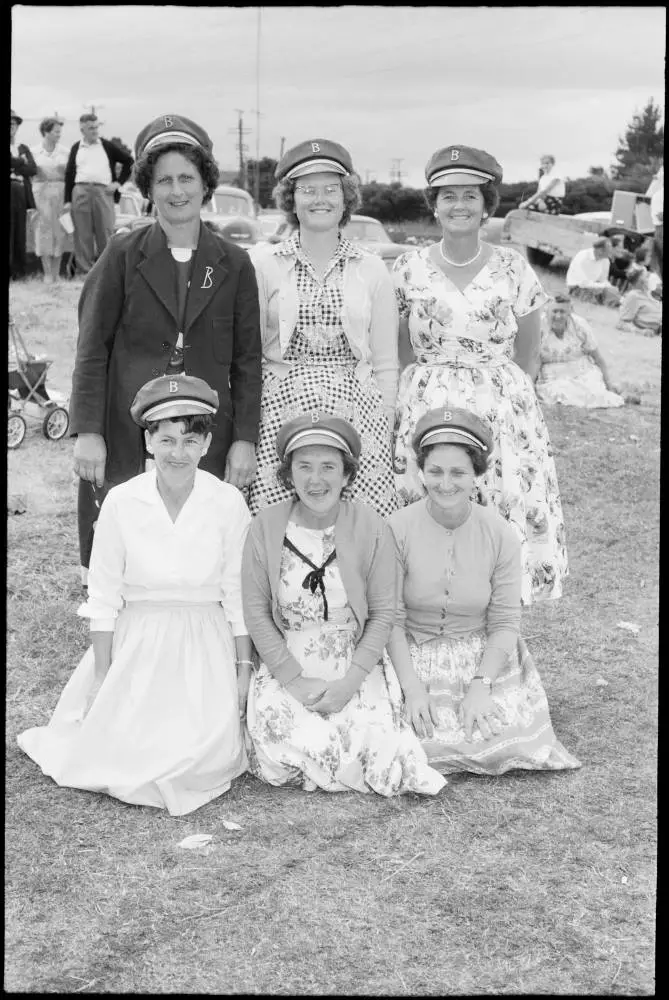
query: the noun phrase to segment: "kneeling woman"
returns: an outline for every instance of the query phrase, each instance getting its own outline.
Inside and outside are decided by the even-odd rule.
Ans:
[[[238,489],[197,468],[210,443],[214,415],[218,407],[218,394],[199,378],[181,374],[157,378],[140,388],[130,409],[134,420],[145,429],[146,447],[155,460],[155,468],[111,489],[103,502],[95,531],[88,585],[90,595],[78,614],[91,620],[92,645],[68,681],[48,726],[28,730],[18,737],[19,745],[60,785],[107,793],[125,802],[167,809],[173,816],[191,812],[229,789],[231,781],[247,768],[240,720],[250,668],[251,643],[244,624],[241,600],[241,554],[251,516]],[[237,679],[235,663],[247,674]]]
[[[380,662],[394,621],[396,605],[396,551],[391,531],[381,517],[368,506],[343,500],[342,493],[354,478],[361,449],[360,438],[353,426],[343,419],[316,412],[285,423],[277,435],[280,481],[297,496],[259,511],[252,523],[244,551],[242,572],[244,617],[261,662],[249,688],[247,722],[252,744],[249,769],[267,783],[279,785],[289,782],[311,790],[376,792],[387,796],[407,791],[436,794],[445,780],[427,764],[426,756],[410,726],[400,719],[401,696],[395,675]]]
[[[444,773],[464,771],[493,775],[515,768],[551,770],[581,766],[558,741],[552,729],[545,692],[529,652],[519,635],[521,588],[520,542],[512,526],[493,508],[472,503],[476,478],[485,472],[492,448],[492,433],[485,422],[469,411],[455,408],[430,410],[418,423],[412,444],[428,496],[391,515],[389,522],[397,542],[403,579],[400,613],[387,648],[404,692],[405,714],[423,741],[430,763]]]

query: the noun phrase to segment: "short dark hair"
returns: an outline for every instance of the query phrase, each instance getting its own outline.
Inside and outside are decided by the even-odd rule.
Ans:
[[[154,148],[139,155],[134,165],[134,180],[143,197],[147,199],[151,197],[151,190],[156,162],[164,153],[177,152],[183,156],[195,166],[199,173],[205,189],[204,204],[209,202],[218,185],[220,174],[218,166],[212,155],[199,146],[195,146],[183,143],[174,142]]]
[[[568,294],[564,293],[558,293],[552,298],[552,303],[573,306],[572,300]]]
[[[494,181],[489,181],[480,186],[481,193],[483,197],[484,207],[488,217],[492,218],[494,215],[500,202],[500,196],[498,188]],[[442,188],[430,186],[424,190],[424,198],[427,205],[431,212],[434,212],[439,193]],[[486,220],[482,219],[481,224]]]
[[[299,227],[299,221],[295,212],[295,201],[294,197],[297,180],[303,180],[303,177],[288,179],[283,179],[278,182],[273,191],[273,196],[276,206],[286,214],[286,218],[294,227]],[[362,199],[359,176],[355,173],[341,177],[344,203],[343,215],[339,224],[342,228],[350,221],[352,214],[362,205]]]
[[[469,456],[472,462],[475,476],[483,475],[489,466],[489,459],[481,450],[472,446],[463,444],[454,445],[463,449]],[[424,468],[426,460],[429,454],[434,448],[439,446],[439,442],[416,449],[416,457],[418,468],[422,471]]]
[[[41,134],[43,136],[50,133],[55,126],[63,124],[62,120],[52,117],[45,117],[40,123],[38,127]]]
[[[293,458],[299,449],[296,449],[283,458],[277,467],[276,474],[278,480],[284,488],[294,493],[295,490],[291,475]],[[358,460],[342,451],[339,451],[342,457],[344,474],[347,478],[347,482],[342,492],[343,497],[352,484],[357,474],[359,466]]]
[[[151,437],[157,431],[160,424],[165,421],[173,423],[182,423],[184,426],[184,433],[192,433],[205,436],[212,431],[215,425],[212,414],[194,414],[186,416],[174,417],[146,421],[146,429]]]
[[[88,122],[96,122],[99,120],[97,115],[93,113],[88,112],[81,115],[79,119],[80,124]]]

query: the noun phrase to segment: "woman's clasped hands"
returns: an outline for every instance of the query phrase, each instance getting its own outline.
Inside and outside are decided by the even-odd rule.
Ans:
[[[500,733],[507,720],[501,708],[494,700],[491,693],[487,688],[485,684],[474,679],[471,684],[461,704],[459,711],[460,719],[465,731],[466,740],[473,740],[474,724],[476,724],[483,739],[488,740]]]
[[[365,674],[359,667],[351,666],[341,678],[329,681],[318,678],[311,678],[300,675],[286,685],[286,689],[291,695],[308,709],[322,715],[328,715],[338,713],[344,708],[359,689]]]

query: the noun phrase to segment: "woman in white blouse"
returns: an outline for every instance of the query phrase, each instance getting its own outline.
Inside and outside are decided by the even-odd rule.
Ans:
[[[212,418],[218,407],[218,394],[202,379],[180,374],[154,379],[139,390],[131,407],[132,418],[145,430],[147,448],[155,462],[155,468],[111,489],[103,502],[96,527],[88,583],[88,600],[77,612],[90,620],[92,644],[66,685],[48,726],[27,730],[18,737],[19,745],[60,785],[103,792],[129,803],[165,808],[173,815],[188,814],[229,789],[231,780],[244,772],[247,763],[241,727],[251,668],[251,643],[244,622],[241,600],[241,555],[251,516],[238,489],[196,467],[211,443]]]
[[[34,196],[37,211],[34,233],[35,253],[41,259],[45,282],[52,283],[58,279],[62,254],[72,250],[72,239],[60,223],[64,202],[64,181],[65,169],[69,155],[69,148],[61,143],[62,121],[51,117],[43,120],[39,126],[43,141],[32,150],[38,170],[33,185]]]

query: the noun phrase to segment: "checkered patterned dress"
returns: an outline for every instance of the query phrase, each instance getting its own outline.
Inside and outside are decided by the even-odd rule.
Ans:
[[[397,509],[389,439],[381,393],[372,374],[361,382],[355,372],[357,361],[346,338],[341,319],[344,304],[343,279],[346,260],[362,254],[349,240],[342,238],[324,276],[318,278],[296,235],[277,249],[277,255],[296,256],[296,273],[299,303],[298,320],[283,360],[291,366],[288,374],[282,379],[267,368],[263,373],[260,435],[256,450],[258,470],[248,498],[253,515],[262,508],[287,499],[290,495],[275,476],[278,463],[275,445],[277,432],[283,423],[309,411],[320,410],[349,420],[360,434],[362,446],[358,473],[350,489],[344,491],[344,498],[367,503],[381,515],[386,516]]]

